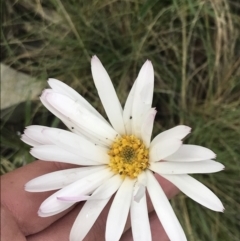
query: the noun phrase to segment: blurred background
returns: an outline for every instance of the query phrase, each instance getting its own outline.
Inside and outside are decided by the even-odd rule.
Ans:
[[[143,63],[148,59],[152,61],[155,72],[155,84],[153,105],[158,110],[153,137],[159,132],[180,124],[184,124],[192,127],[192,134],[186,139],[186,143],[192,143],[210,148],[217,154],[217,160],[225,165],[226,169],[219,173],[207,175],[193,175],[200,181],[214,191],[224,204],[225,213],[217,213],[210,211],[181,194],[170,201],[186,233],[189,241],[240,241],[240,207],[239,203],[240,191],[240,84],[240,1],[218,0],[135,0],[127,1],[85,0],[10,0],[2,2],[1,63],[1,175],[35,160],[29,155],[29,147],[19,140],[25,126],[35,124],[64,128],[63,124],[41,105],[38,97],[47,85],[46,80],[50,77],[64,81],[79,92],[100,112],[105,115],[92,80],[90,66],[90,57],[95,54],[99,57],[111,77],[123,107],[129,91]]]

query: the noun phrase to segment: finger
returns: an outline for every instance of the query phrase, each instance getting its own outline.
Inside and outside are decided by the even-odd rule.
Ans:
[[[45,240],[57,241],[61,240],[62,241],[69,241],[69,236],[72,225],[79,212],[82,207],[83,203],[81,203],[78,205],[72,210],[64,216],[42,231],[38,233],[31,235],[27,237],[27,241],[47,241]],[[79,231],[81,231],[81,227],[79,227]]]
[[[69,237],[70,231],[74,222],[84,203],[81,203],[65,216],[60,219],[54,223],[46,229],[27,238],[28,241],[42,241],[47,240],[56,241],[60,240],[64,241],[68,241]],[[84,240],[85,241],[105,240],[105,231],[106,221],[108,214],[113,198],[109,202],[105,207],[96,221],[86,236]],[[156,177],[169,199],[178,193],[178,189],[172,184],[170,182],[159,176]],[[124,231],[125,232],[130,232],[131,222],[129,217],[128,217]],[[147,196],[147,200],[148,210],[150,211],[154,210],[152,204],[148,195]],[[79,226],[79,232],[81,232],[81,226]],[[155,219],[153,223],[157,223]]]
[[[29,193],[24,190],[24,185],[30,180],[36,177],[44,174],[62,169],[66,169],[75,166],[73,165],[60,163],[39,161],[35,161],[35,162],[20,168],[1,177],[1,186],[2,190],[1,199],[1,203],[5,209],[9,210],[6,215],[7,215],[9,219],[12,217],[16,219],[16,223],[21,231],[26,235],[37,232],[45,228],[55,221],[68,212],[68,210],[55,216],[44,218],[39,217],[37,213],[38,209],[40,205],[52,192],[37,193]]]
[[[159,220],[157,215],[155,211],[153,211],[150,216],[150,221],[152,237],[152,241],[169,241],[169,239],[162,225],[161,224],[160,220]]]
[[[5,207],[1,206],[1,237],[5,238],[4,239],[4,241],[10,241],[15,240],[22,241],[26,241],[26,239],[24,235],[22,233],[17,224],[15,219],[11,214]]]

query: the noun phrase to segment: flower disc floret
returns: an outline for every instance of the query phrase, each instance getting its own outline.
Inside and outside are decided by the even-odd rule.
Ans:
[[[116,139],[112,145],[108,153],[110,157],[110,161],[108,165],[114,173],[121,175],[123,178],[127,176],[133,179],[135,178],[143,171],[149,166],[149,150],[147,149],[142,141],[133,135],[126,135]]]

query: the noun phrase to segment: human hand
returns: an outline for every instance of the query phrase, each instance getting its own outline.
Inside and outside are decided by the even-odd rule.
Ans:
[[[68,241],[71,228],[75,219],[84,203],[85,202],[81,202],[69,209],[59,214],[52,216],[43,218],[38,216],[37,212],[40,205],[47,197],[51,195],[55,191],[39,193],[29,193],[24,190],[24,185],[30,180],[44,174],[60,170],[74,167],[74,165],[52,162],[36,161],[34,162],[2,176],[1,181],[2,194],[1,197],[1,236],[3,241],[59,241]],[[105,239],[105,226],[108,213],[111,204],[111,200],[105,207],[90,231],[84,239],[86,241],[99,241]],[[152,235],[152,241],[165,241],[169,240],[155,213],[151,202],[148,196],[147,197],[148,209]],[[178,189],[172,184],[158,175],[156,176],[168,198],[172,197],[178,193]],[[131,223],[128,217],[121,241],[132,241]],[[79,232],[81,232],[81,226],[79,226]]]

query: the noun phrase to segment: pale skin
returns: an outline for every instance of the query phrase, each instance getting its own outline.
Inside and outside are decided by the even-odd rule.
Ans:
[[[36,161],[2,176],[1,181],[1,237],[3,241],[10,241],[14,240],[21,241],[69,241],[69,234],[74,221],[84,203],[83,201],[72,208],[54,216],[42,218],[37,215],[37,212],[40,205],[52,192],[34,193],[26,192],[24,189],[24,185],[30,180],[41,175],[55,171],[74,167],[74,165],[52,162]],[[110,201],[102,212],[92,228],[83,241],[104,241],[106,220],[111,203]],[[158,218],[148,197],[147,197],[149,216],[153,241],[167,241],[169,240]],[[178,189],[172,184],[158,175],[156,176],[168,198],[170,199],[178,193]],[[121,241],[133,241],[131,230],[130,219],[128,218]],[[79,227],[79,232],[81,232],[81,227]]]

